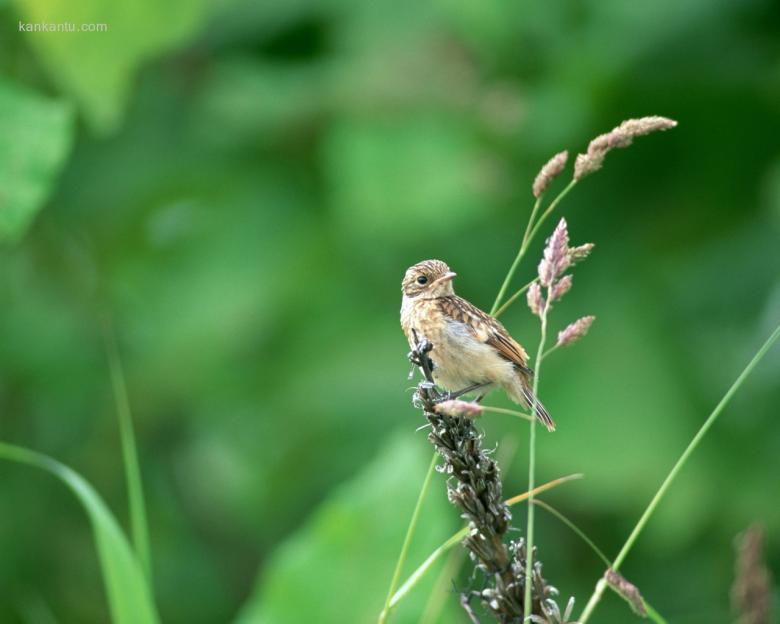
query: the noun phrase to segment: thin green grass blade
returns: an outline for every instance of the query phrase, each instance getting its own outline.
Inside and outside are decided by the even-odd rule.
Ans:
[[[394,595],[400,577],[401,571],[405,562],[423,503],[425,499],[430,482],[435,469],[437,458],[437,454],[434,452],[413,512],[407,530],[400,554],[398,559],[387,595],[384,606],[378,618],[378,624],[383,624],[387,621],[391,608],[391,601]]]
[[[110,322],[107,318],[104,322],[104,339],[114,397],[116,405],[127,490],[131,532],[134,548],[150,584],[152,580],[151,552],[145,503],[129,398],[124,373],[114,333]]]
[[[39,468],[58,478],[73,492],[85,509],[90,519],[108,599],[113,624],[156,624],[159,619],[147,581],[140,564],[115,518],[92,486],[80,475],[65,465],[43,454],[10,444],[0,442],[0,458]]]

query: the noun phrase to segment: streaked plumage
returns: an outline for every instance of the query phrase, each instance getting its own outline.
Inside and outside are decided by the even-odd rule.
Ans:
[[[533,372],[527,366],[528,356],[523,347],[514,340],[500,322],[455,294],[452,285],[453,274],[444,262],[437,260],[425,260],[408,269],[402,283],[401,325],[410,345],[414,347],[413,329],[432,343],[433,348],[429,355],[434,364],[433,377],[437,385],[449,391],[458,391],[476,384],[489,383],[482,393],[496,387],[502,388],[513,401],[534,410],[540,421],[551,431],[556,427],[544,406],[534,398],[531,385]]]

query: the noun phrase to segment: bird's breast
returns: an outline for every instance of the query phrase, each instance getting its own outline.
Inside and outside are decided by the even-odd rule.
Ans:
[[[434,345],[441,340],[441,333],[444,327],[444,315],[434,300],[415,300],[404,297],[401,309],[401,324],[411,347],[414,347],[414,337],[412,329],[416,331],[418,338],[425,338]]]
[[[512,365],[499,356],[495,349],[479,340],[468,325],[445,314],[435,300],[404,301],[401,311],[401,323],[411,346],[414,346],[413,328],[419,338],[425,337],[434,346],[429,355],[434,365],[434,379],[438,385],[450,390],[456,390],[477,383],[502,381],[513,374]]]

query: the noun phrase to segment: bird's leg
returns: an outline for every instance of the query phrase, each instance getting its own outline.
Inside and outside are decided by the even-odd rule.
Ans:
[[[480,389],[490,385],[491,382],[482,382],[480,383],[476,383],[457,391],[450,392],[446,394],[446,400],[456,399],[464,395]],[[479,397],[477,401],[478,403],[484,395],[484,394]]]

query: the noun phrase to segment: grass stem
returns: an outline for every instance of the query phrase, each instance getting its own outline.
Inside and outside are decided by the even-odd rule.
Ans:
[[[132,540],[136,554],[150,584],[152,580],[152,567],[147,516],[137,449],[127,386],[115,336],[109,320],[105,318],[103,324],[104,340],[114,398],[116,406],[122,452],[128,495],[128,502]]]
[[[491,413],[514,416],[520,418],[530,421],[533,421],[535,417],[531,415],[515,410],[503,408],[488,406],[481,406],[484,412]]]
[[[390,605],[400,577],[401,571],[407,557],[410,544],[431,479],[434,472],[437,459],[437,454],[434,452],[427,472],[421,488],[409,523],[401,550],[394,571],[383,609],[378,619],[378,624],[384,624],[387,620],[389,613]]]
[[[532,237],[531,235],[534,219],[540,207],[543,196],[539,196],[536,200],[530,217],[529,218],[519,250],[501,286],[489,314],[494,315],[499,307],[504,296],[520,263],[526,252]]]
[[[529,242],[534,238],[545,221],[550,216],[557,206],[576,184],[577,180],[572,179],[568,184],[550,204],[549,206],[534,225],[533,229],[532,229],[528,238]]]
[[[491,315],[496,316],[502,312],[523,293],[525,288],[529,287],[530,283],[512,296],[511,301],[504,306],[500,306],[502,301],[518,267],[528,248],[542,225],[572,188],[576,185],[577,181],[572,179],[568,184],[553,200],[548,207],[535,222],[535,217],[541,205],[543,195],[537,198],[526,228],[520,248],[506,276],[490,311]]]
[[[527,621],[531,615],[532,607],[532,585],[533,563],[534,529],[534,497],[536,450],[536,418],[533,418],[530,427],[529,440],[528,497],[529,503],[527,513],[526,544],[526,551],[524,607],[524,614],[523,621]],[[541,334],[536,358],[533,391],[534,396],[538,396],[538,390],[540,371],[547,333],[547,313],[549,309],[549,296],[544,305],[541,316]],[[535,411],[535,404],[530,408]]]
[[[509,297],[496,311],[493,316],[497,318],[511,306],[521,295],[525,293],[528,289],[538,278],[534,278]]]

